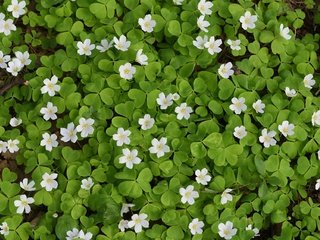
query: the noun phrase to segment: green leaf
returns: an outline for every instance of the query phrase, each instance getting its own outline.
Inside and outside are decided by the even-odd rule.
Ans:
[[[221,100],[225,100],[229,99],[232,95],[235,89],[235,87],[231,80],[225,79],[221,79],[218,84],[219,90],[219,91],[218,95]]]
[[[139,4],[139,0],[124,0],[124,4],[128,9],[132,10],[138,6]]]
[[[179,21],[175,20],[171,20],[170,22],[169,20],[168,27],[168,32],[173,35],[176,36],[180,36],[181,32],[181,27]]]
[[[268,30],[265,30],[260,33],[260,37],[259,38],[260,42],[264,43],[268,43],[272,41],[273,41],[274,37],[274,36],[273,32],[272,32]]]
[[[55,227],[55,232],[58,238],[60,239],[64,239],[66,236],[66,232],[75,227],[77,227],[77,221],[75,220],[69,215],[64,214],[64,215],[58,218],[57,223]]]
[[[107,16],[107,10],[105,5],[100,3],[92,3],[89,7],[91,13],[92,13],[99,19],[105,19]]]
[[[221,146],[222,144],[222,134],[220,133],[213,133],[211,134],[204,139],[203,142],[208,148],[217,148]]]
[[[242,6],[238,4],[229,4],[228,9],[229,11],[232,15],[234,19],[238,21],[244,12],[244,10]]]
[[[139,89],[130,89],[128,93],[128,97],[133,100],[136,108],[139,108],[143,106],[145,102],[146,98],[146,93],[143,91]]]

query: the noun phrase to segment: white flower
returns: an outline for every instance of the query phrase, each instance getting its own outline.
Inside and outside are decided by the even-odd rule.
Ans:
[[[196,179],[197,183],[204,185],[208,185],[208,183],[211,179],[211,176],[208,174],[208,170],[205,168],[204,168],[200,170],[199,169],[195,171]]]
[[[44,85],[41,89],[41,93],[43,94],[48,93],[49,96],[54,96],[56,92],[59,92],[60,90],[60,86],[57,84],[58,80],[57,76],[53,75],[50,80],[47,78],[43,80]]]
[[[79,124],[76,128],[76,131],[81,133],[81,137],[86,137],[94,132],[94,128],[92,126],[94,123],[95,122],[94,119],[90,118],[86,119],[84,118],[80,118],[79,120]]]
[[[211,8],[213,5],[213,3],[208,1],[203,0],[199,0],[201,1],[199,2],[197,8],[198,6],[198,9],[202,15],[211,15],[212,13]]]
[[[312,125],[315,126],[316,125],[320,125],[320,110],[318,110],[318,111],[313,113],[311,121],[312,121]]]
[[[58,183],[55,179],[59,176],[58,175],[57,173],[53,173],[49,174],[48,173],[44,173],[42,176],[42,180],[40,184],[43,188],[45,188],[46,191],[52,191],[52,189],[57,189],[58,187]]]
[[[9,124],[11,125],[9,126],[15,127],[19,126],[22,122],[22,120],[18,118],[13,117],[12,119],[11,117]]]
[[[32,208],[28,205],[34,203],[34,199],[32,197],[28,197],[27,199],[27,196],[23,194],[24,195],[20,195],[20,200],[15,200],[14,203],[15,207],[18,207],[16,212],[19,214],[22,214],[23,212],[28,213],[30,213],[31,209]]]
[[[193,45],[197,48],[200,49],[204,49],[205,47],[205,45],[208,41],[208,36],[206,35],[202,37],[200,36],[196,37],[196,40],[193,41]]]
[[[91,44],[91,40],[89,39],[85,39],[84,42],[82,42],[78,41],[77,44],[77,49],[78,47],[77,53],[80,55],[84,55],[89,56],[93,53],[91,52],[94,48],[95,50],[95,45],[93,44]]]
[[[170,152],[170,149],[168,145],[166,145],[167,141],[167,139],[166,137],[162,137],[161,136],[160,141],[155,138],[153,139],[151,143],[152,143],[152,147],[149,148],[150,153],[154,153],[158,156],[156,157],[159,158],[165,155],[165,153]]]
[[[259,229],[257,228],[251,228],[253,227],[250,223],[246,228],[247,231],[253,231],[255,233],[254,237],[259,236],[260,236],[259,231]]]
[[[118,227],[122,233],[123,231],[124,233],[125,229],[129,228],[128,224],[128,220],[121,219],[118,225]]]
[[[193,111],[191,107],[187,106],[187,104],[185,103],[181,103],[179,107],[178,105],[175,109],[176,114],[177,112],[177,118],[178,120],[182,120],[184,117],[187,121],[190,117],[190,113],[194,112]]]
[[[232,201],[233,200],[233,196],[230,194],[229,193],[233,190],[228,188],[224,190],[221,196],[221,204],[225,204],[229,201]]]
[[[180,188],[179,191],[180,195],[182,196],[181,201],[183,204],[186,203],[190,204],[191,205],[195,203],[195,201],[194,199],[199,197],[199,193],[197,191],[193,191],[194,189],[195,188],[191,185],[188,185],[187,188]]]
[[[278,126],[278,129],[285,137],[290,136],[294,134],[294,126],[293,124],[289,124],[289,122],[287,121],[283,121],[281,125]]]
[[[8,222],[2,222],[2,224],[0,226],[0,234],[1,234],[5,236],[9,235],[10,231],[9,233],[9,227],[7,223]]]
[[[320,159],[320,151],[319,149],[317,153],[318,159],[319,161]]]
[[[255,26],[255,22],[257,21],[257,15],[250,15],[252,14],[248,11],[246,11],[244,15],[240,17],[240,21],[242,24],[242,28],[245,30],[249,29],[253,29],[257,26]]]
[[[121,35],[118,40],[115,36],[113,39],[113,40],[115,44],[115,48],[121,51],[127,51],[131,44],[131,42],[129,41],[127,41],[126,36],[122,35]]]
[[[246,136],[247,136],[247,132],[244,126],[237,126],[239,127],[235,127],[233,134],[235,137],[241,140],[242,139]]]
[[[204,227],[204,223],[203,221],[199,221],[198,218],[194,218],[196,219],[193,219],[191,223],[190,222],[188,226],[190,230],[192,235],[198,234],[202,234],[203,232],[202,228]]]
[[[137,62],[142,65],[148,65],[148,57],[144,54],[141,52],[144,50],[140,49],[139,49],[136,54],[136,60],[135,58],[136,62]]]
[[[225,64],[221,64],[220,68],[219,66],[218,72],[220,76],[227,79],[234,74],[234,70],[232,70],[233,66],[231,62],[229,62]]]
[[[19,149],[18,144],[20,143],[19,140],[15,139],[14,140],[10,139],[7,141],[7,148],[10,153],[13,153],[18,151]]]
[[[145,114],[143,118],[139,118],[138,122],[141,127],[142,130],[147,130],[152,128],[155,122],[154,118],[150,118],[152,117],[148,114]]]
[[[269,134],[267,130],[265,127],[262,131],[262,135],[260,137],[259,135],[259,140],[261,144],[262,142],[265,148],[270,148],[268,147],[272,146],[276,145],[276,141],[273,137],[277,134],[276,133],[275,131],[270,131]]]
[[[14,76],[17,76],[20,71],[22,70],[23,66],[20,60],[16,58],[12,59],[9,63],[8,61],[8,68],[7,66],[6,71],[10,73]]]
[[[130,64],[132,63],[127,63],[125,64],[120,66],[119,69],[120,77],[122,77],[124,79],[131,80],[136,72],[136,68],[135,67]]]
[[[220,47],[221,43],[222,45],[222,40],[220,39],[215,40],[215,37],[213,36],[211,37],[210,37],[209,41],[204,44],[205,48],[207,48],[209,53],[209,54],[214,55],[215,53],[219,53],[223,50]]]
[[[233,97],[231,101],[232,101],[232,104],[229,106],[230,110],[234,111],[236,115],[237,114],[242,114],[240,113],[246,111],[247,107],[245,104],[245,98],[242,97],[238,99],[238,98]]]
[[[130,140],[129,137],[131,133],[131,131],[129,130],[125,130],[122,128],[118,128],[117,133],[115,134],[113,134],[113,140],[117,141],[116,145],[118,146],[122,146],[124,144],[130,144]]]
[[[51,152],[53,148],[53,147],[57,147],[58,145],[57,138],[56,134],[51,134],[51,135],[47,133],[43,133],[45,134],[42,134],[42,138],[43,138],[40,143],[41,146],[45,146],[45,148],[46,150]]]
[[[82,189],[86,190],[90,190],[93,185],[94,185],[93,181],[91,177],[86,178],[88,179],[82,179],[81,184],[82,182],[81,187]]]
[[[184,0],[173,0],[173,3],[176,5],[182,5],[182,4]]]
[[[113,41],[112,39],[109,43],[107,39],[103,39],[102,41],[101,39],[101,45],[97,45],[96,48],[98,50],[102,53],[106,51],[112,47],[113,45]]]
[[[305,87],[311,89],[312,89],[312,88],[315,84],[316,83],[314,79],[313,78],[313,74],[309,74],[305,76],[303,82]]]
[[[7,68],[7,64],[6,63],[10,61],[11,57],[8,55],[4,55],[4,54],[1,50],[0,52],[0,68],[5,69]]]
[[[12,4],[8,6],[7,10],[8,12],[12,12],[12,16],[15,18],[19,18],[20,16],[25,14],[26,12],[26,10],[24,10],[25,5],[26,7],[26,3],[25,1],[21,1],[20,3],[16,0],[12,0],[11,3]]]
[[[180,95],[178,93],[174,93],[173,95],[172,93],[172,98],[174,101],[178,101],[180,99]]]
[[[60,133],[63,137],[60,139],[64,142],[66,142],[70,141],[74,143],[76,142],[78,138],[77,135],[77,130],[75,128],[74,123],[70,122],[72,123],[68,123],[67,128],[62,128],[60,129]]]
[[[284,28],[284,26],[282,23],[280,26],[280,35],[287,40],[291,39],[291,37],[289,33],[289,28],[287,27]]]
[[[23,66],[27,66],[31,64],[31,61],[29,57],[30,57],[29,53],[26,51],[22,53],[23,52],[18,51],[16,52],[15,53],[16,58],[20,60],[20,61]]]
[[[8,146],[7,142],[1,141],[0,139],[0,153],[3,153],[7,152],[7,144]]]
[[[139,17],[138,22],[142,30],[145,32],[151,33],[153,30],[153,29],[156,25],[156,21],[152,20],[151,16],[150,14],[146,14],[144,18],[140,18]]]
[[[255,109],[256,113],[264,113],[265,104],[259,99],[258,101],[257,99],[257,101],[253,103],[252,107]]]
[[[230,47],[232,50],[236,50],[237,51],[241,50],[241,46],[240,45],[241,41],[237,39],[238,40],[233,40],[229,39],[228,38],[227,43]]]
[[[135,149],[134,149],[131,151],[127,148],[123,149],[122,148],[123,157],[122,155],[119,159],[119,163],[124,164],[126,164],[126,167],[130,169],[134,168],[133,167],[133,164],[138,164],[142,161],[141,160],[138,156],[138,151]]]
[[[285,89],[285,94],[289,97],[294,97],[298,94],[297,93],[295,89],[291,89],[287,87]]]
[[[135,204],[131,204],[123,203],[122,206],[120,213],[120,214],[122,217],[124,213],[128,213],[130,210],[130,208],[135,206]]]
[[[84,240],[91,240],[93,235],[91,232],[84,233],[83,230],[80,230],[78,236],[79,239]]]
[[[202,15],[197,19],[197,24],[200,29],[201,30],[205,32],[208,32],[207,26],[208,28],[210,25],[210,23],[208,21],[204,20],[204,17],[206,16]]]
[[[232,239],[232,238],[235,234],[236,236],[237,230],[236,228],[233,228],[233,223],[229,221],[228,221],[224,224],[225,223],[221,223],[218,225],[219,233],[220,237],[221,237],[228,240],[231,239]]]
[[[168,94],[166,97],[165,95],[162,91],[158,96],[158,98],[156,100],[158,104],[160,107],[160,109],[164,110],[166,109],[173,104],[172,94]]]
[[[16,30],[16,26],[13,24],[13,20],[12,19],[8,19],[6,20],[0,20],[0,33],[4,33],[6,36],[10,35],[11,31],[15,31]]]
[[[50,119],[54,120],[57,119],[57,115],[56,114],[58,110],[56,106],[54,106],[52,102],[48,102],[46,107],[41,108],[40,113],[43,114],[43,118],[47,121]]]
[[[66,235],[67,234],[66,240],[73,240],[77,238],[78,238],[79,232],[80,231],[76,228],[72,228],[74,229],[67,231]]]
[[[149,226],[149,222],[146,220],[148,216],[148,215],[143,213],[141,214],[135,214],[131,217],[131,221],[128,222],[128,226],[129,228],[133,228],[134,227],[135,232],[138,233],[142,231],[142,228],[148,228]]]
[[[320,186],[320,179],[317,179],[316,182],[315,186],[315,190],[319,190]]]
[[[36,189],[34,187],[35,183],[32,179],[29,183],[28,180],[29,182],[28,178],[24,178],[20,183],[20,187],[26,191],[35,191]]]

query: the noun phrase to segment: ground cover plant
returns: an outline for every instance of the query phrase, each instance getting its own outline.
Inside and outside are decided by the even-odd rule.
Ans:
[[[165,239],[169,240],[190,239],[196,240],[229,239],[320,239],[320,176],[320,113],[318,63],[320,13],[316,1],[252,0],[54,0],[4,0],[0,8],[0,177],[0,239],[65,239],[130,240]]]

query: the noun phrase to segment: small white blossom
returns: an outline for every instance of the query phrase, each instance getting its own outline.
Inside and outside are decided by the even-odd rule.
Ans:
[[[174,101],[178,101],[180,99],[180,95],[178,93],[174,93],[172,94],[172,98]]]
[[[91,240],[93,235],[91,232],[84,233],[84,231],[82,230],[80,230],[78,236],[79,239],[84,240]]]
[[[283,28],[285,27],[284,26],[282,23],[280,26],[280,35],[287,40],[291,39],[291,37],[289,33],[289,31],[290,31],[288,27]]]
[[[136,54],[136,60],[135,58],[136,62],[137,62],[142,65],[148,65],[148,57],[144,54],[142,53],[143,49],[139,49]]]
[[[18,207],[16,212],[19,214],[22,214],[23,212],[28,213],[30,213],[31,209],[32,208],[28,205],[34,203],[34,199],[32,197],[28,197],[24,194],[22,195],[20,195],[20,200],[15,200],[14,202],[14,206],[17,207]]]
[[[229,107],[230,109],[231,110],[235,112],[235,114],[241,114],[241,112],[243,112],[247,110],[247,106],[245,104],[245,98],[241,97],[239,99],[235,97],[234,97],[231,99],[232,103]]]
[[[119,159],[119,163],[124,164],[126,164],[126,167],[130,169],[132,169],[134,164],[138,164],[142,161],[141,160],[138,156],[138,151],[135,149],[134,149],[131,151],[127,148],[123,149],[122,148],[123,157],[122,155]]]
[[[0,234],[1,234],[5,236],[9,235],[10,231],[9,233],[9,227],[7,223],[8,222],[2,222],[2,224],[0,226]]]
[[[62,128],[60,129],[60,133],[62,136],[61,140],[64,142],[68,142],[70,141],[74,143],[76,142],[78,138],[77,135],[77,130],[75,128],[74,123],[70,122],[72,123],[68,123],[67,128]]]
[[[20,183],[20,187],[26,191],[35,191],[36,189],[34,187],[35,183],[32,179],[29,183],[28,180],[29,182],[28,178],[24,178]]]
[[[200,36],[196,37],[196,40],[193,41],[193,45],[197,48],[200,49],[204,49],[205,47],[205,45],[208,41],[208,36],[206,35],[202,37]]]
[[[187,120],[190,118],[190,113],[194,112],[193,111],[191,107],[187,106],[187,104],[185,103],[181,103],[179,107],[178,105],[175,109],[176,114],[177,112],[177,118],[178,120],[182,120],[183,118]]]
[[[221,196],[221,204],[223,204],[223,205],[227,203],[228,201],[232,201],[233,200],[233,196],[229,193],[233,190],[228,188],[224,190]]]
[[[294,125],[289,123],[288,121],[284,121],[281,123],[282,124],[278,126],[278,129],[285,137],[290,136],[294,134]]]
[[[276,141],[273,137],[277,134],[276,133],[275,131],[270,131],[269,133],[265,127],[262,131],[262,135],[260,137],[259,135],[259,140],[261,144],[262,142],[265,148],[270,148],[268,147],[272,146],[276,145]]]
[[[314,79],[313,78],[313,74],[309,74],[305,76],[303,82],[305,87],[311,89],[312,89],[312,88],[315,84],[316,83]]]
[[[196,178],[197,183],[204,185],[208,185],[208,182],[210,182],[211,178],[212,177],[208,174],[208,170],[205,168],[204,168],[200,170],[198,168],[195,172]]]
[[[20,71],[22,70],[23,66],[23,65],[19,59],[15,58],[13,59],[9,62],[8,63],[8,68],[7,66],[6,71],[10,73],[14,76],[17,76]]]
[[[203,232],[202,228],[204,227],[204,223],[203,221],[199,221],[198,218],[194,218],[196,219],[193,219],[191,223],[190,222],[188,226],[192,235],[200,234],[204,233]]]
[[[121,219],[118,225],[119,230],[122,232],[126,231],[124,230],[130,227],[128,225],[128,220]]]
[[[93,53],[91,52],[94,48],[95,50],[95,45],[93,44],[91,44],[91,40],[89,39],[85,39],[84,42],[78,41],[77,44],[77,49],[78,47],[77,53],[80,55],[84,55],[89,56]]]
[[[53,75],[50,80],[47,78],[43,80],[44,85],[41,89],[41,93],[43,94],[48,93],[49,96],[54,96],[56,92],[59,92],[60,90],[60,86],[57,84],[58,80],[57,76]]]
[[[236,50],[237,51],[241,50],[241,45],[240,47],[241,41],[239,39],[235,40],[228,39],[227,42],[227,43],[230,47],[232,50]]]
[[[156,21],[154,20],[152,20],[152,18],[150,14],[146,14],[144,18],[140,18],[139,17],[138,22],[141,28],[144,32],[148,32],[149,33],[153,32],[153,29],[156,25]]]
[[[124,144],[130,144],[130,140],[129,137],[131,133],[131,131],[129,130],[125,130],[122,128],[118,128],[117,133],[115,134],[113,134],[113,140],[117,141],[116,145],[118,146],[122,146]]]
[[[29,53],[26,51],[22,53],[23,52],[18,51],[16,52],[15,53],[16,58],[20,60],[20,61],[23,66],[27,66],[31,64],[31,61],[29,57],[30,57]]]
[[[89,177],[86,179],[82,179],[81,184],[82,182],[81,187],[82,189],[86,190],[90,190],[94,184],[92,179],[93,178]]]
[[[26,2],[24,1],[18,2],[18,0],[11,0],[11,5],[8,6],[7,10],[8,12],[12,12],[12,16],[15,18],[19,18],[20,16],[25,14],[26,12],[27,11],[23,8],[26,6]]]
[[[40,113],[43,114],[43,118],[47,121],[50,119],[54,120],[57,119],[57,115],[56,114],[58,110],[59,109],[55,106],[54,106],[52,102],[48,102],[46,107],[41,108]]]
[[[96,48],[98,50],[102,53],[106,51],[112,47],[113,45],[113,41],[112,39],[109,43],[107,39],[103,39],[103,41],[102,39],[100,44],[102,45],[97,45]]]
[[[170,149],[168,145],[166,145],[167,141],[167,138],[161,136],[160,141],[155,138],[153,139],[151,143],[152,143],[152,147],[149,148],[150,153],[153,153],[157,155],[157,158],[159,158],[165,155],[165,153],[170,152]]]
[[[19,149],[18,145],[20,142],[19,140],[15,139],[14,140],[10,139],[7,142],[7,148],[10,153],[13,153],[19,151]]]
[[[264,113],[265,104],[259,99],[260,100],[256,100],[258,101],[254,102],[252,106],[256,112],[257,113]]]
[[[8,146],[7,142],[1,141],[0,139],[0,153],[6,153],[7,151],[7,144]]]
[[[210,25],[210,23],[208,21],[204,20],[205,16],[203,15],[201,15],[197,20],[197,24],[200,29],[201,30],[205,32],[208,32],[207,26],[208,28]]]
[[[200,3],[199,1],[197,8],[198,6],[198,9],[202,15],[210,15],[212,14],[212,10],[211,9],[213,5],[213,3],[209,1],[204,0],[200,0]]]
[[[118,40],[115,36],[113,39],[115,48],[121,51],[127,51],[131,44],[131,41],[127,41],[127,40],[126,36],[122,35],[121,35]]]
[[[16,26],[13,24],[13,20],[12,19],[8,19],[6,20],[0,20],[0,33],[4,33],[6,36],[10,35],[11,31],[15,31],[16,30]]]
[[[57,189],[58,187],[58,183],[55,179],[59,176],[58,175],[57,173],[53,173],[49,174],[48,173],[44,173],[42,176],[42,180],[40,184],[41,186],[41,187],[45,188],[46,191],[52,191],[52,189]]]
[[[135,232],[138,233],[142,231],[142,228],[147,228],[149,227],[149,223],[147,219],[148,215],[144,213],[140,214],[135,214],[131,217],[131,221],[128,222],[128,226],[129,228],[133,228],[134,227]]]
[[[90,118],[86,119],[84,118],[80,118],[79,120],[79,124],[76,128],[77,132],[79,132],[81,133],[81,137],[86,137],[94,132],[94,128],[92,126],[94,123],[95,122],[94,119]]]
[[[56,134],[51,134],[51,135],[47,133],[43,133],[45,134],[42,134],[42,139],[40,143],[41,146],[45,146],[45,148],[46,150],[51,152],[53,148],[58,146],[57,138]]]
[[[255,26],[255,22],[257,21],[257,15],[250,15],[252,14],[248,11],[246,11],[244,15],[240,17],[240,21],[242,25],[242,28],[245,30],[249,29],[253,29],[257,26]]]
[[[176,5],[183,5],[181,4],[185,1],[183,0],[173,0],[173,3]]]
[[[314,112],[312,116],[312,120],[311,118],[312,124],[313,126],[318,125],[320,125],[320,110],[319,110],[315,112]]]
[[[225,223],[221,223],[218,225],[219,233],[220,237],[221,237],[227,240],[232,239],[232,238],[235,234],[236,236],[237,230],[236,228],[233,228],[233,223],[229,221],[228,221],[224,224]]]
[[[158,98],[156,100],[158,104],[160,107],[160,109],[164,110],[166,109],[173,104],[172,94],[168,94],[166,97],[165,95],[162,91],[158,96]]]
[[[297,93],[295,89],[291,89],[287,87],[285,89],[285,94],[289,97],[293,97],[297,96]]]
[[[0,68],[5,69],[7,68],[7,64],[5,64],[11,60],[11,59],[10,55],[4,55],[4,54],[1,50],[0,52]]]
[[[223,50],[220,47],[221,43],[222,45],[222,40],[220,39],[215,40],[215,37],[213,36],[211,37],[210,37],[209,41],[204,44],[205,48],[207,48],[209,53],[209,54],[214,55],[215,53],[219,53]]]
[[[242,139],[246,136],[247,136],[247,132],[244,126],[237,126],[239,127],[235,127],[233,134],[235,137],[241,140]]]
[[[183,204],[187,203],[191,205],[192,205],[196,202],[195,201],[194,199],[199,197],[199,193],[196,191],[194,191],[194,187],[192,185],[188,185],[187,188],[180,188],[179,191],[180,195],[182,196],[181,201]]]
[[[122,217],[124,213],[127,213],[131,210],[129,209],[135,206],[135,204],[131,204],[123,203],[122,206],[120,213],[120,214]]]
[[[220,68],[219,66],[218,72],[220,76],[227,79],[234,74],[234,70],[232,70],[233,66],[231,62],[229,62],[225,64],[221,64]]]
[[[253,231],[255,233],[254,237],[259,236],[260,236],[259,231],[259,229],[257,228],[251,228],[253,227],[250,223],[246,228],[247,231]]]
[[[317,155],[319,161],[320,159],[320,150],[318,150]]]
[[[11,117],[9,124],[11,125],[9,126],[15,127],[19,126],[22,122],[22,120],[18,118],[13,117],[12,119]]]
[[[152,128],[155,122],[154,118],[150,118],[152,117],[148,114],[145,114],[143,118],[139,118],[138,122],[141,127],[142,130],[147,130]]]
[[[315,186],[315,190],[319,190],[320,186],[320,179],[317,179],[316,182]]]
[[[67,234],[66,240],[73,240],[77,238],[78,238],[79,234],[79,230],[77,228],[73,228],[72,230],[67,231],[66,235]]]
[[[124,79],[131,80],[134,76],[135,72],[136,74],[136,69],[135,67],[130,64],[132,63],[127,63],[125,64],[120,66],[119,69],[120,77],[122,77]]]

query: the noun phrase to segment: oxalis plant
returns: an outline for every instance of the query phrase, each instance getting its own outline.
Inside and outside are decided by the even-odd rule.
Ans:
[[[40,239],[155,240],[270,239],[288,240],[293,239],[320,240],[320,209],[319,205],[320,175],[320,111],[318,66],[319,36],[317,32],[320,14],[314,1],[297,2],[290,0],[209,0],[4,0],[0,7],[0,176],[0,238],[15,240]]]

